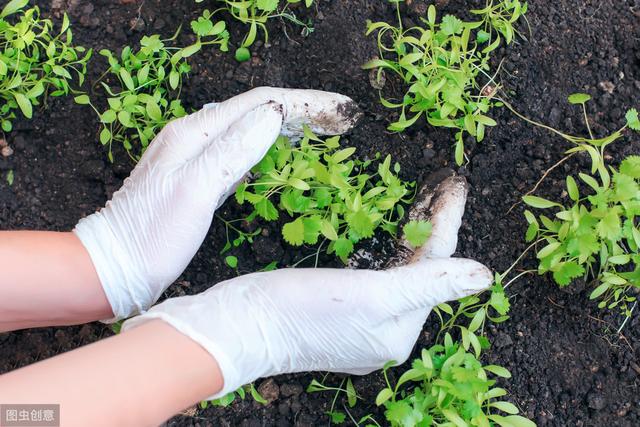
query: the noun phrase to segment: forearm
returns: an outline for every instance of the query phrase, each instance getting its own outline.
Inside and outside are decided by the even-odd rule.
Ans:
[[[60,404],[62,426],[156,426],[180,411],[221,390],[223,383],[222,376],[214,358],[198,344],[183,335],[163,321],[153,320],[122,334],[13,372],[0,377],[0,400],[3,404],[32,403]]]
[[[0,258],[2,262],[2,273],[0,277],[0,332],[32,327],[77,324],[98,320],[111,318],[113,314],[89,255],[81,243],[73,233],[14,231],[1,231],[0,236]]]

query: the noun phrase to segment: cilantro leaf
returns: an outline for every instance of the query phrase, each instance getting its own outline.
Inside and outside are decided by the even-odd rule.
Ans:
[[[337,256],[343,259],[345,259],[352,253],[354,248],[352,241],[344,237],[339,237],[334,243],[333,247]]]
[[[301,246],[304,242],[304,224],[302,218],[297,218],[297,219],[284,225],[282,231],[283,238],[290,244],[294,246]]]
[[[255,204],[255,208],[258,215],[268,221],[273,221],[278,219],[279,215],[278,211],[270,200],[266,198],[264,198]]]
[[[574,279],[581,276],[585,273],[585,269],[580,265],[573,261],[560,264],[560,268],[553,273],[554,280],[561,286],[566,286]]]
[[[640,178],[640,156],[629,156],[623,160],[620,166],[620,173],[629,176],[633,178]]]
[[[489,303],[501,316],[505,316],[509,311],[510,307],[510,303],[504,292],[503,288],[500,286],[495,286],[492,291]]]
[[[374,230],[374,225],[368,213],[364,210],[361,209],[356,212],[347,215],[347,220],[349,227],[353,229],[357,234],[359,236],[363,238],[368,238],[373,236]]]
[[[431,222],[422,220],[417,221],[415,220],[411,220],[403,227],[404,237],[413,247],[420,247],[426,243],[431,234],[432,230],[432,226]]]
[[[442,32],[447,35],[452,35],[460,33],[463,29],[463,22],[455,16],[451,15],[445,15],[442,20],[441,27]]]
[[[638,111],[634,108],[628,110],[625,116],[625,117],[627,121],[627,125],[632,129],[636,131],[640,131],[640,121],[638,113]]]

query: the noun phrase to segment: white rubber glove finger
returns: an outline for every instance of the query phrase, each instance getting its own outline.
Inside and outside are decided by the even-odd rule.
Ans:
[[[398,315],[414,311],[426,306],[432,307],[448,301],[456,300],[479,292],[489,287],[493,279],[491,271],[483,265],[471,259],[457,258],[439,258],[435,259],[426,259],[389,271],[401,275],[405,280],[396,287],[384,287],[388,295],[386,299],[390,314]]]
[[[162,319],[203,346],[217,361],[225,379],[224,388],[214,399],[260,377],[305,371],[325,371],[355,373],[366,373],[380,368],[391,359],[401,361],[408,357],[426,317],[433,306],[447,298],[457,298],[487,287],[492,276],[476,264],[466,261],[449,262],[438,260],[382,272],[361,270],[293,269],[247,275],[219,284],[201,295],[167,300],[143,315],[127,321],[122,328],[126,330],[155,317]],[[461,268],[460,274],[449,270]]]
[[[458,241],[458,233],[461,226],[468,192],[468,186],[464,178],[457,176],[453,176],[446,179],[436,188],[434,197],[430,207],[430,220],[432,224],[432,232],[430,237],[424,245],[416,251],[416,255],[421,259],[432,258],[444,258],[452,256],[456,249]]]
[[[222,186],[219,190],[223,195],[218,201],[216,208],[224,202],[229,194],[234,190],[237,183],[245,176],[248,171],[261,161],[275,141],[280,133],[283,119],[282,112],[282,107],[274,101],[257,107],[246,114],[230,126],[222,138],[218,138],[207,147],[203,153],[184,166],[187,174],[193,175],[193,179],[206,182],[211,188]],[[214,175],[211,171],[218,171]]]
[[[356,103],[349,97],[335,93],[305,89],[294,89],[259,87],[239,95],[221,103],[215,103],[204,106],[209,118],[207,122],[214,123],[219,122],[221,117],[227,120],[235,120],[260,105],[270,102],[275,102],[283,106],[284,123],[282,131],[283,135],[290,137],[301,137],[303,133],[303,124],[308,126],[318,135],[341,135],[354,127],[362,115]]]

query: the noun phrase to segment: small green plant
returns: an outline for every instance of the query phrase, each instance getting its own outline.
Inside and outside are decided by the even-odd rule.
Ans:
[[[640,157],[632,156],[624,160],[618,170],[607,164],[605,153],[607,146],[621,139],[629,129],[640,133],[640,120],[636,109],[629,109],[625,115],[626,123],[620,129],[605,137],[599,138],[594,136],[588,117],[586,104],[592,99],[587,93],[573,93],[568,98],[569,103],[581,106],[589,138],[570,135],[530,119],[521,114],[505,101],[504,105],[526,122],[555,133],[573,145],[566,153],[565,157],[550,168],[523,199],[524,203],[536,209],[557,209],[552,218],[542,215],[537,216],[530,211],[524,211],[529,226],[525,238],[535,244],[546,243],[537,253],[539,274],[552,273],[555,282],[560,286],[566,286],[581,276],[595,286],[589,298],[600,300],[598,307],[612,309],[618,306],[625,315],[630,316],[629,302],[636,302],[637,290],[640,286],[640,270],[637,266],[640,259],[640,233],[636,218],[640,211]],[[567,194],[572,202],[565,205],[531,194],[536,190],[550,171],[578,153],[587,153],[591,161],[591,173],[578,173],[579,181],[572,176],[566,177]]]
[[[511,403],[497,399],[506,395],[508,391],[499,387],[494,387],[496,380],[490,379],[489,374],[509,379],[511,375],[507,369],[496,365],[483,365],[474,354],[465,351],[459,343],[453,341],[450,335],[446,334],[443,345],[438,344],[422,350],[421,357],[412,361],[412,368],[403,373],[394,386],[388,379],[387,370],[396,363],[391,361],[384,370],[387,387],[380,391],[376,399],[376,405],[385,405],[385,419],[393,426],[427,426],[434,425],[473,426],[530,427],[536,424],[519,415],[519,409]]]
[[[122,144],[129,155],[134,161],[138,160],[155,136],[169,121],[186,115],[180,96],[183,80],[192,69],[186,60],[201,50],[202,46],[214,44],[226,49],[228,37],[224,22],[213,23],[208,16],[192,23],[192,27],[197,37],[196,43],[183,48],[172,46],[178,34],[169,39],[163,40],[157,34],[143,37],[140,42],[140,48],[135,50],[129,46],[124,47],[119,56],[106,49],[99,52],[109,61],[109,69],[103,75],[100,82],[107,98],[107,105],[101,112],[86,94],[76,97],[76,103],[91,106],[99,116],[102,126],[99,138],[101,143],[108,147],[108,157],[113,163],[113,154],[112,147],[114,142]]]
[[[252,170],[257,179],[241,184],[236,191],[236,200],[241,204],[249,203],[254,209],[245,221],[252,221],[259,217],[267,221],[274,221],[281,218],[281,212],[291,219],[282,228],[282,236],[291,246],[316,245],[321,238],[329,241],[327,253],[334,253],[345,262],[360,240],[372,237],[376,229],[380,228],[395,236],[399,219],[405,214],[401,203],[411,202],[413,183],[405,183],[396,176],[401,167],[396,163],[392,172],[391,157],[387,156],[384,161],[378,163],[375,172],[368,173],[373,164],[371,160],[363,161],[351,159],[357,149],[350,147],[341,149],[339,136],[321,140],[306,127],[304,137],[296,148],[286,137],[280,137],[262,161]]]
[[[484,139],[486,128],[497,125],[495,121],[487,115],[492,107],[501,105],[492,99],[498,87],[491,87],[489,83],[481,86],[480,77],[485,76],[490,83],[494,80],[489,74],[491,53],[500,46],[502,38],[499,34],[505,33],[506,43],[512,42],[513,24],[526,10],[526,3],[522,4],[518,1],[503,0],[495,6],[490,1],[485,9],[474,12],[482,17],[481,21],[465,22],[452,15],[445,15],[438,23],[435,5],[429,5],[426,19],[421,17],[422,25],[404,29],[399,10],[399,2],[395,1],[398,12],[398,26],[383,22],[368,22],[367,35],[377,32],[379,57],[363,65],[364,69],[376,70],[377,80],[381,82],[383,73],[388,72],[398,76],[407,88],[402,100],[394,102],[381,97],[382,104],[387,108],[400,109],[399,119],[388,127],[391,131],[400,132],[414,125],[423,115],[432,126],[456,129],[455,159],[460,166],[464,160],[464,138],[467,133],[480,141]],[[484,25],[485,30],[477,30]]]
[[[7,3],[0,13],[0,101],[0,120],[2,131],[11,132],[18,109],[29,120],[33,115],[33,107],[41,105],[48,96],[56,97],[66,95],[73,92],[74,74],[79,87],[83,84],[86,72],[86,66],[92,52],[80,46],[74,46],[72,33],[68,16],[64,15],[62,25],[58,32],[54,32],[54,26],[51,20],[40,18],[40,9],[36,6],[25,10],[29,0],[12,0]]]
[[[310,34],[313,30],[312,24],[300,21],[289,9],[290,5],[304,2],[307,8],[311,7],[313,0],[245,0],[241,1],[231,0],[216,0],[221,6],[212,12],[205,10],[204,14],[210,16],[225,11],[229,13],[233,18],[249,26],[249,30],[240,46],[236,51],[236,59],[241,62],[249,60],[251,56],[249,48],[257,39],[259,30],[262,30],[266,41],[268,41],[268,34],[267,23],[270,19],[277,18],[282,18],[302,27],[304,36]],[[205,0],[196,0],[196,3],[201,3]]]
[[[517,0],[487,0],[485,7],[482,9],[470,10],[472,14],[477,15],[482,18],[483,24],[481,28],[477,33],[477,40],[481,43],[491,43],[502,35],[508,45],[514,40],[516,34],[520,34],[514,26],[520,18],[524,17],[528,9],[528,3]]]
[[[540,274],[551,272],[556,283],[561,286],[566,286],[580,276],[593,281],[595,287],[589,298],[600,300],[598,307],[612,309],[618,306],[624,314],[630,315],[629,303],[635,302],[640,286],[640,230],[637,219],[640,214],[640,156],[630,156],[621,163],[619,170],[610,167],[610,172],[596,176],[580,173],[579,177],[588,189],[581,194],[578,183],[571,175],[566,178],[567,190],[571,203],[564,205],[536,196],[526,196],[523,201],[533,208],[557,210],[551,218],[544,215],[537,217],[530,211],[525,211],[526,218],[530,225],[526,237],[529,242],[535,239],[545,245],[537,253]]]
[[[256,389],[253,383],[241,387],[234,392],[229,393],[226,395],[214,400],[210,401],[202,401],[199,405],[201,409],[205,409],[210,406],[215,407],[227,407],[231,405],[238,398],[245,400],[247,391],[253,399],[257,402],[264,405],[268,403],[260,394]]]

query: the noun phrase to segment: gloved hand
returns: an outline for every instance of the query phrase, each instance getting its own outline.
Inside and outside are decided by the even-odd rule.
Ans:
[[[224,378],[223,390],[210,398],[217,398],[261,377],[305,371],[324,371],[365,374],[380,368],[391,359],[402,363],[408,358],[428,314],[435,305],[480,291],[490,285],[492,278],[490,271],[473,260],[448,258],[455,249],[466,193],[464,180],[457,177],[445,179],[435,192],[423,192],[409,216],[413,218],[432,217],[434,239],[415,253],[408,254],[409,249],[402,250],[405,257],[399,260],[410,264],[384,271],[312,269],[290,269],[246,275],[222,283],[199,295],[171,299],[124,323],[124,331],[154,318],[162,319],[201,345],[216,359]]]
[[[74,231],[89,253],[114,314],[114,321],[145,311],[157,300],[167,287],[179,277],[202,243],[210,227],[215,210],[251,168],[260,161],[282,131],[291,136],[302,134],[302,125],[306,124],[319,134],[340,134],[350,129],[358,119],[358,111],[353,101],[342,95],[309,90],[258,88],[218,104],[213,104],[190,116],[173,121],[164,128],[150,145],[129,177],[102,210],[80,221]]]

